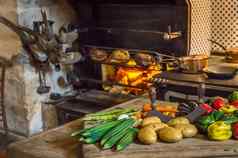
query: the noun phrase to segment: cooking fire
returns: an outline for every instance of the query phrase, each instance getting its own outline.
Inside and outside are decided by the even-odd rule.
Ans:
[[[122,87],[121,86],[122,92],[122,93],[127,94],[131,93],[132,94],[138,95],[143,93],[147,91],[150,86],[151,86],[153,81],[153,77],[161,73],[160,66],[158,65],[152,65],[154,66],[150,66],[147,68],[133,68],[117,67],[119,68],[115,70],[115,75],[108,75],[108,79],[111,81],[116,81],[117,83],[125,85],[125,87]],[[110,91],[110,92],[114,93],[118,93],[118,89],[119,90],[121,89],[117,87],[119,86],[113,86]],[[136,88],[129,87],[126,87],[126,86],[132,86]]]

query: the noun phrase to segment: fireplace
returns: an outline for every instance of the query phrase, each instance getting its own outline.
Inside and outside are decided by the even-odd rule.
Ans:
[[[78,98],[69,101],[70,104],[59,104],[64,106],[64,108],[71,107],[71,109],[65,110],[66,117],[71,118],[68,114],[79,109],[78,113],[86,113],[101,110],[145,93],[150,85],[153,84],[154,76],[160,73],[166,67],[159,64],[161,56],[156,53],[177,56],[184,56],[190,54],[209,53],[209,43],[205,40],[210,38],[208,17],[209,11],[209,1],[203,0],[162,0],[158,1],[154,0],[147,2],[140,0],[130,0],[129,2],[124,0],[61,0],[57,1],[53,0],[45,1],[36,0],[33,2],[19,0],[13,8],[5,7],[6,2],[1,7],[10,9],[7,13],[12,14],[12,10],[16,10],[16,17],[12,18],[13,21],[18,21],[20,25],[26,26],[32,28],[33,21],[37,21],[41,20],[40,12],[41,8],[46,9],[50,19],[56,22],[54,30],[57,31],[64,23],[76,23],[80,38],[74,44],[80,47],[84,60],[74,65],[74,69],[75,73],[69,75],[67,79],[71,81],[79,93]],[[11,131],[27,136],[42,131],[48,119],[43,116],[53,116],[42,102],[47,100],[48,95],[38,95],[35,90],[38,86],[38,78],[31,66],[26,62],[8,72],[7,87],[11,92],[6,95],[8,120]],[[90,48],[102,49],[110,55],[115,50],[121,49],[128,51],[133,60],[138,53],[145,53],[150,55],[157,60],[149,66],[143,67],[136,65],[131,62],[132,67],[125,66],[125,64],[96,62],[90,59]],[[15,45],[5,46],[15,41],[8,42],[4,37],[4,43],[1,50],[6,55],[15,52],[23,52],[20,48],[18,41],[17,45],[19,49],[15,50],[5,51],[6,47],[10,49],[17,48]],[[48,78],[47,83],[53,87],[56,82]],[[92,106],[97,108],[88,111],[81,107],[87,107]],[[95,100],[90,93],[103,99]],[[107,93],[118,91],[118,87],[122,94]],[[140,78],[145,78],[141,84]],[[72,3],[72,7],[68,5],[68,2]],[[4,16],[9,17],[4,11]],[[113,100],[118,97],[120,100]]]
[[[202,0],[203,6],[200,5],[201,1],[195,0],[171,0],[153,1],[145,2],[141,0],[134,1],[116,0],[112,1],[106,0],[92,0],[88,1],[84,0],[76,1],[71,0],[79,17],[77,28],[79,32],[79,40],[77,41],[81,52],[85,59],[80,62],[74,64],[74,73],[68,76],[73,84],[75,89],[81,93],[75,99],[57,105],[61,123],[68,121],[88,113],[103,109],[144,94],[146,93],[149,87],[153,85],[156,78],[161,72],[170,68],[170,64],[164,64],[163,61],[167,59],[166,55],[178,57],[194,54],[209,53],[210,46],[206,40],[210,37],[209,28],[206,23],[209,18],[209,2]],[[115,52],[123,52],[127,59],[123,61],[117,61],[113,59]],[[140,63],[140,58],[137,57],[142,54],[152,61],[147,64]],[[102,53],[98,58],[92,55],[94,51]],[[105,100],[99,98],[109,98],[110,104],[106,103]],[[205,26],[203,30],[199,26]],[[85,107],[91,107],[90,111]],[[119,101],[114,98],[121,98]],[[88,96],[91,92],[92,95]]]
[[[166,0],[145,2],[141,0],[137,1],[113,0],[115,1],[99,0],[94,0],[88,1],[80,0],[75,6],[80,19],[78,25],[80,41],[78,41],[81,51],[85,57],[84,61],[75,65],[75,72],[80,82],[83,88],[96,88],[102,90],[106,90],[115,92],[122,91],[122,93],[143,94],[149,86],[153,84],[154,77],[167,68],[167,65],[163,64],[162,59],[168,55],[178,57],[185,56],[192,54],[208,54],[210,51],[210,43],[206,42],[210,34],[209,28],[206,23],[209,18],[209,2],[204,2],[201,8],[200,1],[194,0]],[[154,62],[147,67],[141,66],[136,63],[136,54],[143,53],[153,56]],[[130,57],[127,62],[111,62],[110,58],[112,57],[114,52],[120,50],[127,51]],[[99,51],[104,51],[107,55],[108,59],[97,61],[93,60],[90,53],[93,48]],[[121,90],[120,86],[127,86]],[[203,31],[199,28],[203,26]],[[204,20],[202,22],[200,18]],[[115,84],[118,86],[113,86]]]

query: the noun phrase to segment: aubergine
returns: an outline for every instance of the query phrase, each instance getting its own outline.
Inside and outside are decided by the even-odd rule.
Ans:
[[[176,116],[184,116],[190,113],[194,110],[195,110],[196,107],[200,105],[199,104],[193,101],[191,101],[187,103],[180,103],[178,106],[178,113],[177,111]]]

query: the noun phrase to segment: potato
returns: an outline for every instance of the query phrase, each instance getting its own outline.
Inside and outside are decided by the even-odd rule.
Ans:
[[[161,140],[165,142],[174,143],[179,141],[182,140],[183,136],[181,131],[176,129],[172,127],[166,127],[158,131],[159,136],[160,140]]]
[[[141,129],[140,129],[138,133],[138,138],[141,143],[149,145],[151,144],[155,144],[157,141],[157,134],[155,130],[152,130],[154,129],[149,127],[145,127]]]
[[[191,124],[178,124],[174,126],[174,128],[180,130],[182,132],[183,136],[183,137],[187,138],[194,137],[198,132],[197,128],[193,125]]]
[[[161,123],[161,122],[160,118],[153,116],[154,117],[149,117],[145,118],[142,122],[142,127],[144,127],[150,124]]]
[[[187,118],[183,117],[178,117],[176,118],[175,118],[171,120],[167,123],[169,126],[174,126],[178,124],[190,124],[189,120]]]
[[[151,128],[156,131],[160,130],[166,127],[168,127],[168,125],[164,123],[155,123],[147,125],[145,127]]]

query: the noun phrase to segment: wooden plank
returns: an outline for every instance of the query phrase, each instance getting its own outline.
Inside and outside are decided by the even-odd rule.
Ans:
[[[95,145],[86,145],[86,144],[82,146],[82,150],[85,158],[143,158],[199,158],[205,157],[203,158],[232,157],[238,157],[238,141],[234,140],[224,141],[223,142],[211,141],[206,138],[202,136],[197,136],[199,137],[193,138],[184,139],[177,143],[172,143],[174,144],[160,142],[156,144],[152,145],[142,145],[138,143],[135,143],[129,146],[126,150],[121,152],[117,152],[110,150],[102,150]],[[144,98],[139,98],[119,105],[116,107],[132,107],[141,108],[144,104],[150,102]],[[166,104],[176,105],[176,104],[164,102],[160,102],[161,105]]]

